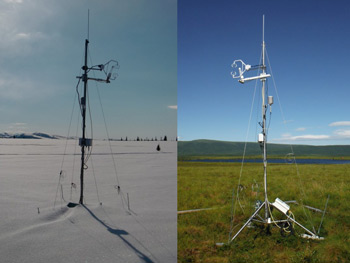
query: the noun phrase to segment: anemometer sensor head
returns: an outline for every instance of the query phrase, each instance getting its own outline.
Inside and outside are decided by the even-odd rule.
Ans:
[[[248,64],[246,64],[240,59],[236,60],[234,60],[231,66],[233,70],[231,74],[233,78],[238,78],[240,83],[244,84],[246,82],[254,80],[260,80],[265,81],[267,77],[270,77],[271,75],[265,73],[265,65],[260,65],[252,66]],[[256,70],[260,70],[258,69],[263,69],[263,72],[256,76],[249,77],[245,78],[243,74],[247,71]]]

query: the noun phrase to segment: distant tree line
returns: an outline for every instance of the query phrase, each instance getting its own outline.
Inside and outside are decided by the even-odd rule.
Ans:
[[[169,140],[167,136],[166,135],[164,136],[162,138],[162,136],[158,138],[157,136],[149,138],[150,137],[147,137],[143,138],[138,136],[135,138],[131,139],[127,137],[123,138],[122,136],[120,139],[109,139],[112,141],[168,141],[177,141],[177,137],[172,140],[171,139]]]

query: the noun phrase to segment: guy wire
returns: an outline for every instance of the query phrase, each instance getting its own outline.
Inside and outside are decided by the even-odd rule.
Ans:
[[[96,89],[98,95],[99,103],[100,105],[103,118],[105,127],[105,130],[107,138],[109,145],[111,155],[115,172],[117,184],[120,188],[120,184],[118,176],[116,163],[115,160],[112,149],[111,142],[109,134],[106,120],[103,108],[103,104],[102,103],[98,85],[96,81],[95,83]],[[92,63],[92,59],[89,52],[89,58]],[[95,75],[94,71],[93,74]]]
[[[285,128],[287,123],[283,112],[280,99],[278,93],[277,88],[274,77],[269,59],[269,57],[266,48],[265,48],[267,60],[269,65],[269,67],[271,74],[275,90],[279,105],[283,121]],[[306,196],[299,171],[299,169],[296,161],[295,160],[295,165],[297,174],[299,181],[299,185],[304,199]],[[314,231],[316,232],[314,226],[310,213],[307,212],[305,208],[303,203],[303,199],[301,199],[302,207],[305,215],[311,224]],[[295,156],[293,147],[291,143],[289,143],[293,156]]]
[[[257,85],[258,82],[256,80],[255,84],[253,96],[249,118],[248,125],[245,142],[243,154],[241,165],[239,178],[237,187],[236,196],[236,201],[234,202],[234,206],[232,206],[231,211],[231,222],[229,236],[229,241],[231,240],[231,236],[233,229],[233,224],[236,211],[237,203],[239,199],[239,188],[243,171],[244,162],[246,151],[247,144],[249,132],[250,130],[250,126],[252,115],[255,98],[256,91]],[[234,198],[234,191],[233,189],[232,198],[233,200]]]

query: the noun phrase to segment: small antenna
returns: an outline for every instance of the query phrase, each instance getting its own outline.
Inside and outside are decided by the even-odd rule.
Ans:
[[[87,32],[87,38],[89,41],[89,11],[90,11],[88,8],[88,19]]]
[[[263,15],[263,27],[262,31],[263,35],[263,39],[262,39],[264,43],[264,29],[265,19],[265,15]]]

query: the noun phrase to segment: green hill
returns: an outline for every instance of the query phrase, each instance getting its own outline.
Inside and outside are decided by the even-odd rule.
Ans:
[[[178,157],[199,156],[242,156],[245,142],[233,142],[210,140],[196,140],[192,141],[178,141]],[[350,156],[350,145],[333,145],[323,146],[301,145],[292,145],[296,157],[304,156],[327,157],[337,157]],[[292,152],[290,144],[276,144],[268,143],[268,155],[275,155],[284,156],[287,154]],[[254,142],[247,142],[246,154],[247,156],[256,155],[261,155],[261,150],[259,144]]]

